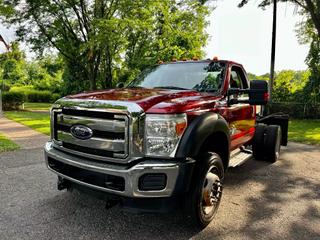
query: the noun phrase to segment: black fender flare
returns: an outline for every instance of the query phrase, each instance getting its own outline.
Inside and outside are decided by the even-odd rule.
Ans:
[[[216,113],[209,112],[201,115],[195,118],[187,128],[181,139],[176,152],[176,158],[183,158],[190,157],[192,158],[198,155],[203,144],[209,136],[215,133],[220,132],[224,133],[226,135],[228,142],[228,151],[230,147],[230,139],[229,128],[228,124],[224,118],[220,115]],[[229,158],[226,160],[229,161]]]

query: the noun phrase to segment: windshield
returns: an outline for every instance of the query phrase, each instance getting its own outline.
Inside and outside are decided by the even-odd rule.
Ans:
[[[134,81],[130,83],[127,87],[157,88],[172,89],[179,89],[194,90],[206,92],[218,92],[223,84],[226,66],[225,62],[187,62],[181,63],[167,64],[157,65],[147,69],[140,74]]]

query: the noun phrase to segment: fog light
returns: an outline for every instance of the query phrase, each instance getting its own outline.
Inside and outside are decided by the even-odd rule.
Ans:
[[[144,191],[157,191],[165,189],[167,182],[167,178],[166,174],[158,173],[154,173],[156,174],[146,174],[142,175],[139,179],[139,190]]]

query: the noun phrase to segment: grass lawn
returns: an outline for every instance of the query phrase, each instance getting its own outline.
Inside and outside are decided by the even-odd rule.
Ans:
[[[28,102],[24,103],[24,110],[30,111],[35,110],[39,110],[43,111],[44,110],[49,111],[52,105],[52,103],[33,103]]]
[[[299,142],[303,143],[320,145],[320,120],[291,120],[289,123],[289,128],[288,137],[289,141]]]
[[[0,152],[10,151],[19,149],[20,148],[19,145],[16,144],[4,136],[0,134]]]
[[[50,118],[49,114],[43,113],[34,112],[22,111],[6,111],[8,112],[4,112],[5,117],[14,121],[18,122],[44,134],[49,135],[50,135]]]

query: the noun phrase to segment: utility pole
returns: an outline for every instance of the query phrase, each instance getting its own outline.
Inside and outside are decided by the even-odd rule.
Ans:
[[[271,57],[271,63],[270,72],[269,91],[269,96],[271,102],[272,100],[272,96],[275,71],[274,72],[275,66],[275,62],[276,44],[276,39],[277,15],[277,0],[273,0],[273,21],[272,34],[272,38]]]

